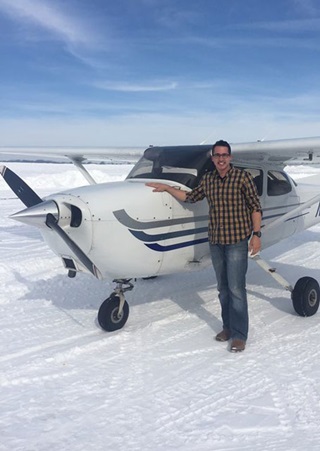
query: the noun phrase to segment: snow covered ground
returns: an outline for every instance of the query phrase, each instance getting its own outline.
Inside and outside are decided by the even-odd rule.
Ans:
[[[130,306],[130,315],[125,328],[114,333],[103,332],[96,324],[96,314],[101,302],[112,292],[113,284],[99,281],[88,275],[79,275],[74,279],[69,279],[59,260],[43,242],[37,229],[9,220],[8,215],[24,208],[1,179],[0,184],[0,388],[0,450],[21,451],[101,450],[152,451],[223,451],[236,450],[319,451],[320,445],[320,312],[309,318],[301,318],[294,313],[289,292],[284,291],[252,261],[248,274],[248,290],[251,326],[247,350],[241,354],[230,354],[226,344],[215,342],[213,338],[221,326],[215,279],[211,268],[198,273],[166,276],[151,280],[138,280],[133,291],[126,296]],[[293,284],[300,276],[309,275],[320,280],[320,225],[263,252],[263,256],[285,277]],[[82,177],[72,165],[11,163],[7,165],[27,181],[40,196],[83,183]],[[123,179],[130,166],[96,166],[90,168],[98,181]]]

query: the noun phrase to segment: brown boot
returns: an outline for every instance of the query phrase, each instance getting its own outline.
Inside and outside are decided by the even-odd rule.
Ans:
[[[230,351],[233,352],[241,352],[245,350],[246,342],[246,341],[239,339],[233,339],[231,343]]]
[[[225,342],[229,340],[230,338],[230,331],[227,329],[223,329],[221,332],[216,335],[215,340],[221,342]]]

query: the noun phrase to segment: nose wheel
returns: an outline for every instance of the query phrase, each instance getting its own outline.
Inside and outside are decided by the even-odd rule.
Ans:
[[[98,312],[98,317],[97,317],[100,327],[106,331],[114,331],[122,328],[125,324],[128,318],[129,314],[129,306],[126,300],[125,301],[124,292],[133,290],[133,285],[130,281],[130,279],[121,279],[113,281],[117,283],[117,285],[114,291],[101,305]]]

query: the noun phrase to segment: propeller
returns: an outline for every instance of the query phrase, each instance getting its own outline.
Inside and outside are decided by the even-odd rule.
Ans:
[[[81,249],[59,225],[58,222],[59,211],[58,206],[54,200],[44,201],[15,173],[5,166],[0,166],[0,173],[8,185],[21,201],[25,204],[27,208],[10,216],[15,220],[39,227],[42,227],[44,224],[55,232],[56,232],[82,264],[90,272],[98,279],[102,279],[101,273],[95,265]]]

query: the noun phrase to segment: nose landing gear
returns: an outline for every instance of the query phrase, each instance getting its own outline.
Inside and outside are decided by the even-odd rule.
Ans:
[[[134,287],[130,280],[132,279],[117,279],[113,281],[117,284],[113,292],[101,305],[98,312],[98,322],[101,328],[107,331],[114,331],[122,328],[125,324],[128,318],[129,314],[129,306],[123,294],[127,291],[131,291]]]

